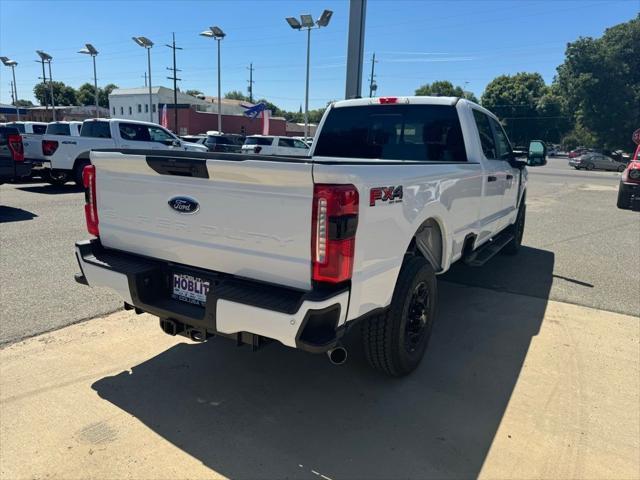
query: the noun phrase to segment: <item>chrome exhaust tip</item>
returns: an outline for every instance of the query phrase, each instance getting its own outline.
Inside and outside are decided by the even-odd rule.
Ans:
[[[343,347],[339,346],[334,348],[327,351],[327,355],[331,363],[335,365],[341,365],[345,363],[348,357],[347,350]]]

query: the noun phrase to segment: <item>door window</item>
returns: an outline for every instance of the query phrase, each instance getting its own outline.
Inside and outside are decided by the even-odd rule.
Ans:
[[[303,149],[307,149],[309,148],[308,145],[301,141],[296,139],[295,141],[294,139],[294,147],[297,148]]]
[[[151,141],[163,143],[167,143],[167,141],[171,141],[175,140],[175,137],[165,130],[158,127],[154,127],[150,126],[148,128],[151,140]]]
[[[478,110],[473,109],[473,113],[478,131],[482,149],[485,157],[488,159],[497,159],[497,151],[495,142],[488,116]]]
[[[293,139],[287,138],[280,138],[278,144],[279,148],[280,147],[294,148],[294,143]]]
[[[123,140],[130,141],[150,141],[149,129],[144,125],[138,124],[124,123],[120,123],[119,126],[120,135]]]
[[[497,157],[499,159],[504,160],[509,160],[512,156],[512,151],[510,143],[506,134],[501,124],[492,118],[488,118],[493,128]]]

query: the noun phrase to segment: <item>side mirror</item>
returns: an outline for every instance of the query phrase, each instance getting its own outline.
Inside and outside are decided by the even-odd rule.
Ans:
[[[543,166],[547,164],[546,155],[547,153],[546,146],[543,141],[538,140],[534,140],[530,142],[527,158],[527,165],[532,167],[537,166]]]

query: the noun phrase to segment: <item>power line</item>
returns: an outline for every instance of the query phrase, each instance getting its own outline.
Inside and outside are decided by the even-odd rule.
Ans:
[[[174,86],[174,133],[178,134],[178,119],[177,96],[177,81],[181,81],[181,79],[177,77],[177,72],[182,70],[177,69],[176,62],[176,50],[182,50],[182,48],[176,46],[175,41],[175,31],[172,35],[173,40],[172,45],[164,44],[168,47],[172,49],[173,59],[173,68],[167,67],[167,69],[173,71],[173,77],[167,77],[167,79],[173,80]]]

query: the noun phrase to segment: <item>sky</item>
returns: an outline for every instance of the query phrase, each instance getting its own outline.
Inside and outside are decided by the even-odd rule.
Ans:
[[[317,19],[325,8],[334,11],[329,26],[311,32],[310,109],[322,107],[329,101],[344,98],[349,4],[348,0],[242,1],[109,0],[33,1],[0,0],[0,54],[17,61],[16,74],[18,97],[34,101],[33,88],[42,72],[35,50],[43,50],[52,55],[52,77],[76,88],[86,82],[94,83],[91,57],[76,53],[89,42],[100,52],[97,58],[98,85],[113,83],[121,87],[143,87],[146,68],[146,51],[132,41],[131,36],[146,36],[155,43],[152,52],[152,84],[172,87],[167,68],[172,65],[171,50],[165,46],[175,31],[177,45],[183,48],[177,54],[181,90],[197,89],[210,96],[217,93],[216,41],[197,35],[210,26],[220,26],[227,35],[221,46],[222,91],[247,90],[250,62],[254,67],[254,97],[267,99],[286,110],[297,110],[304,103],[306,34],[289,28],[284,17],[310,13]],[[563,62],[566,44],[582,36],[600,37],[607,28],[635,17],[640,10],[640,0],[507,0],[495,1],[367,0],[363,96],[367,95],[372,53],[376,54],[375,73],[379,96],[410,95],[422,84],[440,80],[449,80],[480,97],[486,85],[496,76],[524,71],[541,73],[547,83],[552,82],[557,66]],[[11,69],[0,65],[0,103],[10,103]]]

